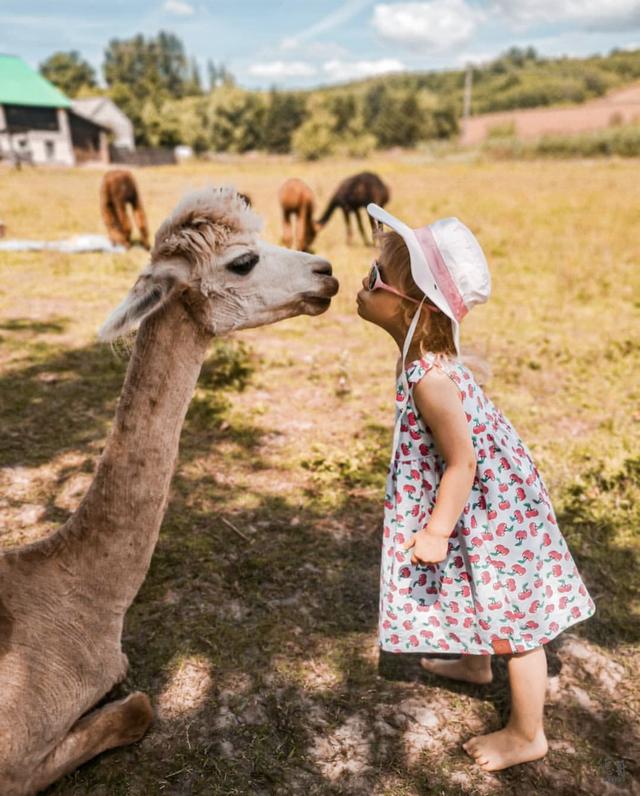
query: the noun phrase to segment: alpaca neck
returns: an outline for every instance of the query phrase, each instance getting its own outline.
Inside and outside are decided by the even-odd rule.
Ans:
[[[138,333],[112,429],[92,485],[77,511],[60,532],[65,538],[61,554],[67,559],[66,564],[97,592],[102,603],[125,610],[133,600],[143,581],[149,566],[167,504],[170,484],[176,461],[181,430],[210,339],[195,323],[179,300],[173,300],[163,309],[146,320]]]

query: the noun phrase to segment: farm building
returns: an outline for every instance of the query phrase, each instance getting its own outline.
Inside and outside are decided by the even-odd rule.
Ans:
[[[98,96],[89,98],[77,99],[72,100],[73,111],[87,119],[104,126],[112,132],[112,144],[116,149],[135,151],[134,130],[132,122],[114,102],[107,97]]]
[[[0,158],[43,164],[73,165],[89,160],[108,162],[108,130],[106,126],[83,116],[73,110],[71,101],[52,84],[18,57],[0,54]]]
[[[513,130],[513,134],[522,139],[534,139],[547,134],[572,134],[602,129],[613,125],[640,121],[640,85],[634,85],[612,91],[603,97],[578,105],[563,107],[547,107],[487,113],[469,117],[461,122],[461,133],[460,142],[465,145],[474,145],[479,143],[494,131],[509,128]]]

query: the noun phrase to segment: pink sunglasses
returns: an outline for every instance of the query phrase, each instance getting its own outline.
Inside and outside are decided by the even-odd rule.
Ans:
[[[385,283],[381,277],[379,267],[376,261],[374,261],[369,272],[367,290],[372,291],[378,289],[383,289],[415,304],[420,304],[421,302],[404,294],[393,287]],[[438,308],[426,302],[425,301],[424,306],[433,312],[439,312]]]

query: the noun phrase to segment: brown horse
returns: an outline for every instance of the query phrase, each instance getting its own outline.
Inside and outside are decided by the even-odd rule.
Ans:
[[[347,178],[341,182],[331,198],[325,211],[316,224],[316,229],[322,228],[329,220],[335,209],[340,207],[343,211],[347,232],[347,244],[352,244],[352,232],[350,214],[354,213],[364,245],[370,245],[366,237],[360,213],[360,208],[365,208],[371,201],[383,207],[389,200],[390,196],[389,189],[376,173],[362,172]],[[370,218],[371,225],[373,235],[373,222]]]
[[[316,228],[313,221],[314,207],[314,194],[310,187],[300,179],[292,178],[285,181],[279,190],[278,196],[282,211],[283,232],[282,241],[285,246],[291,248],[294,235],[291,222],[292,215],[296,219],[295,226],[295,248],[300,251],[309,251],[316,234]]]
[[[137,186],[132,174],[127,170],[112,170],[104,174],[100,189],[100,201],[102,217],[107,228],[110,241],[115,245],[123,245],[128,248],[132,245],[131,235],[132,227],[127,208],[127,204],[131,206],[142,244],[146,249],[150,249],[147,221]]]

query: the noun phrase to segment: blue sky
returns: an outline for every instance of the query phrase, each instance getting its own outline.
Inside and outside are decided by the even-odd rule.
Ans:
[[[371,0],[39,0],[0,0],[0,52],[19,55],[35,67],[54,51],[76,49],[98,69],[105,46],[111,38],[125,38],[140,32],[148,36],[162,29],[175,32],[203,68],[208,58],[225,63],[241,85],[252,87],[307,87],[397,70],[458,68],[468,61],[481,62],[496,56],[512,45],[533,46],[543,55],[584,55],[609,52],[613,47],[640,48],[640,0],[430,0],[426,2],[378,2]]]

